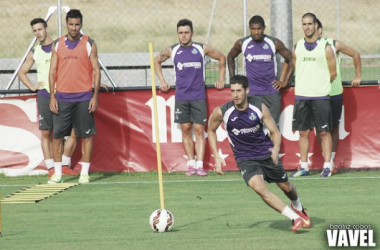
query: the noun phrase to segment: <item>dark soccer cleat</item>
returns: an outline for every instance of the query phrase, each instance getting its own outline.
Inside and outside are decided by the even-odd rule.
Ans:
[[[321,177],[330,177],[331,175],[331,169],[329,168],[324,168],[320,176]]]

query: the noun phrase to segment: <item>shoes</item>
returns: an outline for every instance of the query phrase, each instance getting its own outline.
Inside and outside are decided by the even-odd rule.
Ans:
[[[90,178],[89,175],[85,174],[84,175],[80,175],[80,177],[78,182],[81,184],[87,184],[90,182]]]
[[[305,222],[304,221],[301,217],[298,218],[292,221],[293,226],[292,228],[292,232],[294,233],[304,227]]]
[[[337,168],[334,163],[332,163],[331,168],[332,169],[331,172],[334,173],[338,173],[339,172]]]
[[[47,183],[49,184],[53,184],[62,183],[63,181],[62,175],[55,175],[55,173]]]
[[[331,175],[331,169],[329,168],[324,168],[320,176],[321,177],[330,177]]]
[[[309,228],[311,227],[311,223],[310,218],[306,212],[307,211],[303,208],[302,207],[302,211],[298,211],[298,210],[294,208],[293,204],[291,202],[291,207],[296,214],[300,216],[303,220],[304,222],[304,226],[305,228]]]
[[[62,167],[62,174],[65,175],[74,175],[74,176],[78,175],[78,172],[73,169],[71,169],[69,165],[65,165],[63,166]]]
[[[199,176],[203,176],[201,177],[206,176],[207,176],[207,174],[204,170],[203,168],[200,168],[196,170],[196,174]]]
[[[300,168],[298,171],[290,175],[290,177],[296,177],[305,176],[309,175],[309,171],[304,170],[306,169]]]
[[[191,176],[196,174],[197,172],[197,170],[193,167],[189,167],[188,171],[186,173],[187,176]]]

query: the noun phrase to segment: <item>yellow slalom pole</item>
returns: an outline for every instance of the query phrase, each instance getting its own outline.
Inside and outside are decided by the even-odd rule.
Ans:
[[[158,119],[157,104],[156,91],[155,72],[154,67],[153,50],[153,46],[151,42],[149,43],[150,65],[151,72],[152,90],[153,101],[154,115],[155,131],[156,131],[155,135],[156,139],[157,164],[158,170],[159,185],[160,201],[161,209],[165,209],[164,202],[164,197],[163,182],[162,175],[161,154],[160,142],[159,133]]]

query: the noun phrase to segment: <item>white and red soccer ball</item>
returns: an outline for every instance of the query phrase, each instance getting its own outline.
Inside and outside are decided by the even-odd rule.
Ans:
[[[173,226],[174,224],[174,217],[172,213],[168,210],[164,209],[156,209],[151,215],[149,221],[151,228],[156,232],[160,233],[169,231]]]

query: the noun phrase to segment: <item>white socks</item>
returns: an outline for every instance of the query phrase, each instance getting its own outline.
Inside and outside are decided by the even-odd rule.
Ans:
[[[197,162],[196,160],[196,169],[200,169],[203,168],[203,161],[198,160]]]
[[[196,166],[196,160],[192,159],[193,160],[189,160],[188,163],[188,167],[191,167],[196,168],[195,164]]]
[[[88,175],[89,173],[90,163],[88,162],[82,162],[81,164],[82,166],[80,175]]]
[[[45,162],[45,164],[48,170],[54,167],[54,160],[52,159],[46,159]]]
[[[62,176],[62,162],[54,162],[54,166],[55,172],[54,174],[57,175]]]
[[[291,220],[295,220],[299,218],[299,217],[292,209],[287,206],[285,206],[285,207],[281,214],[287,217]]]
[[[331,162],[324,162],[323,169],[328,168],[331,170],[331,164],[332,166]]]
[[[65,166],[71,166],[71,157],[68,157],[63,154],[62,157],[62,165]]]
[[[309,171],[309,163],[307,162],[301,162],[301,169],[302,167],[305,171]]]

